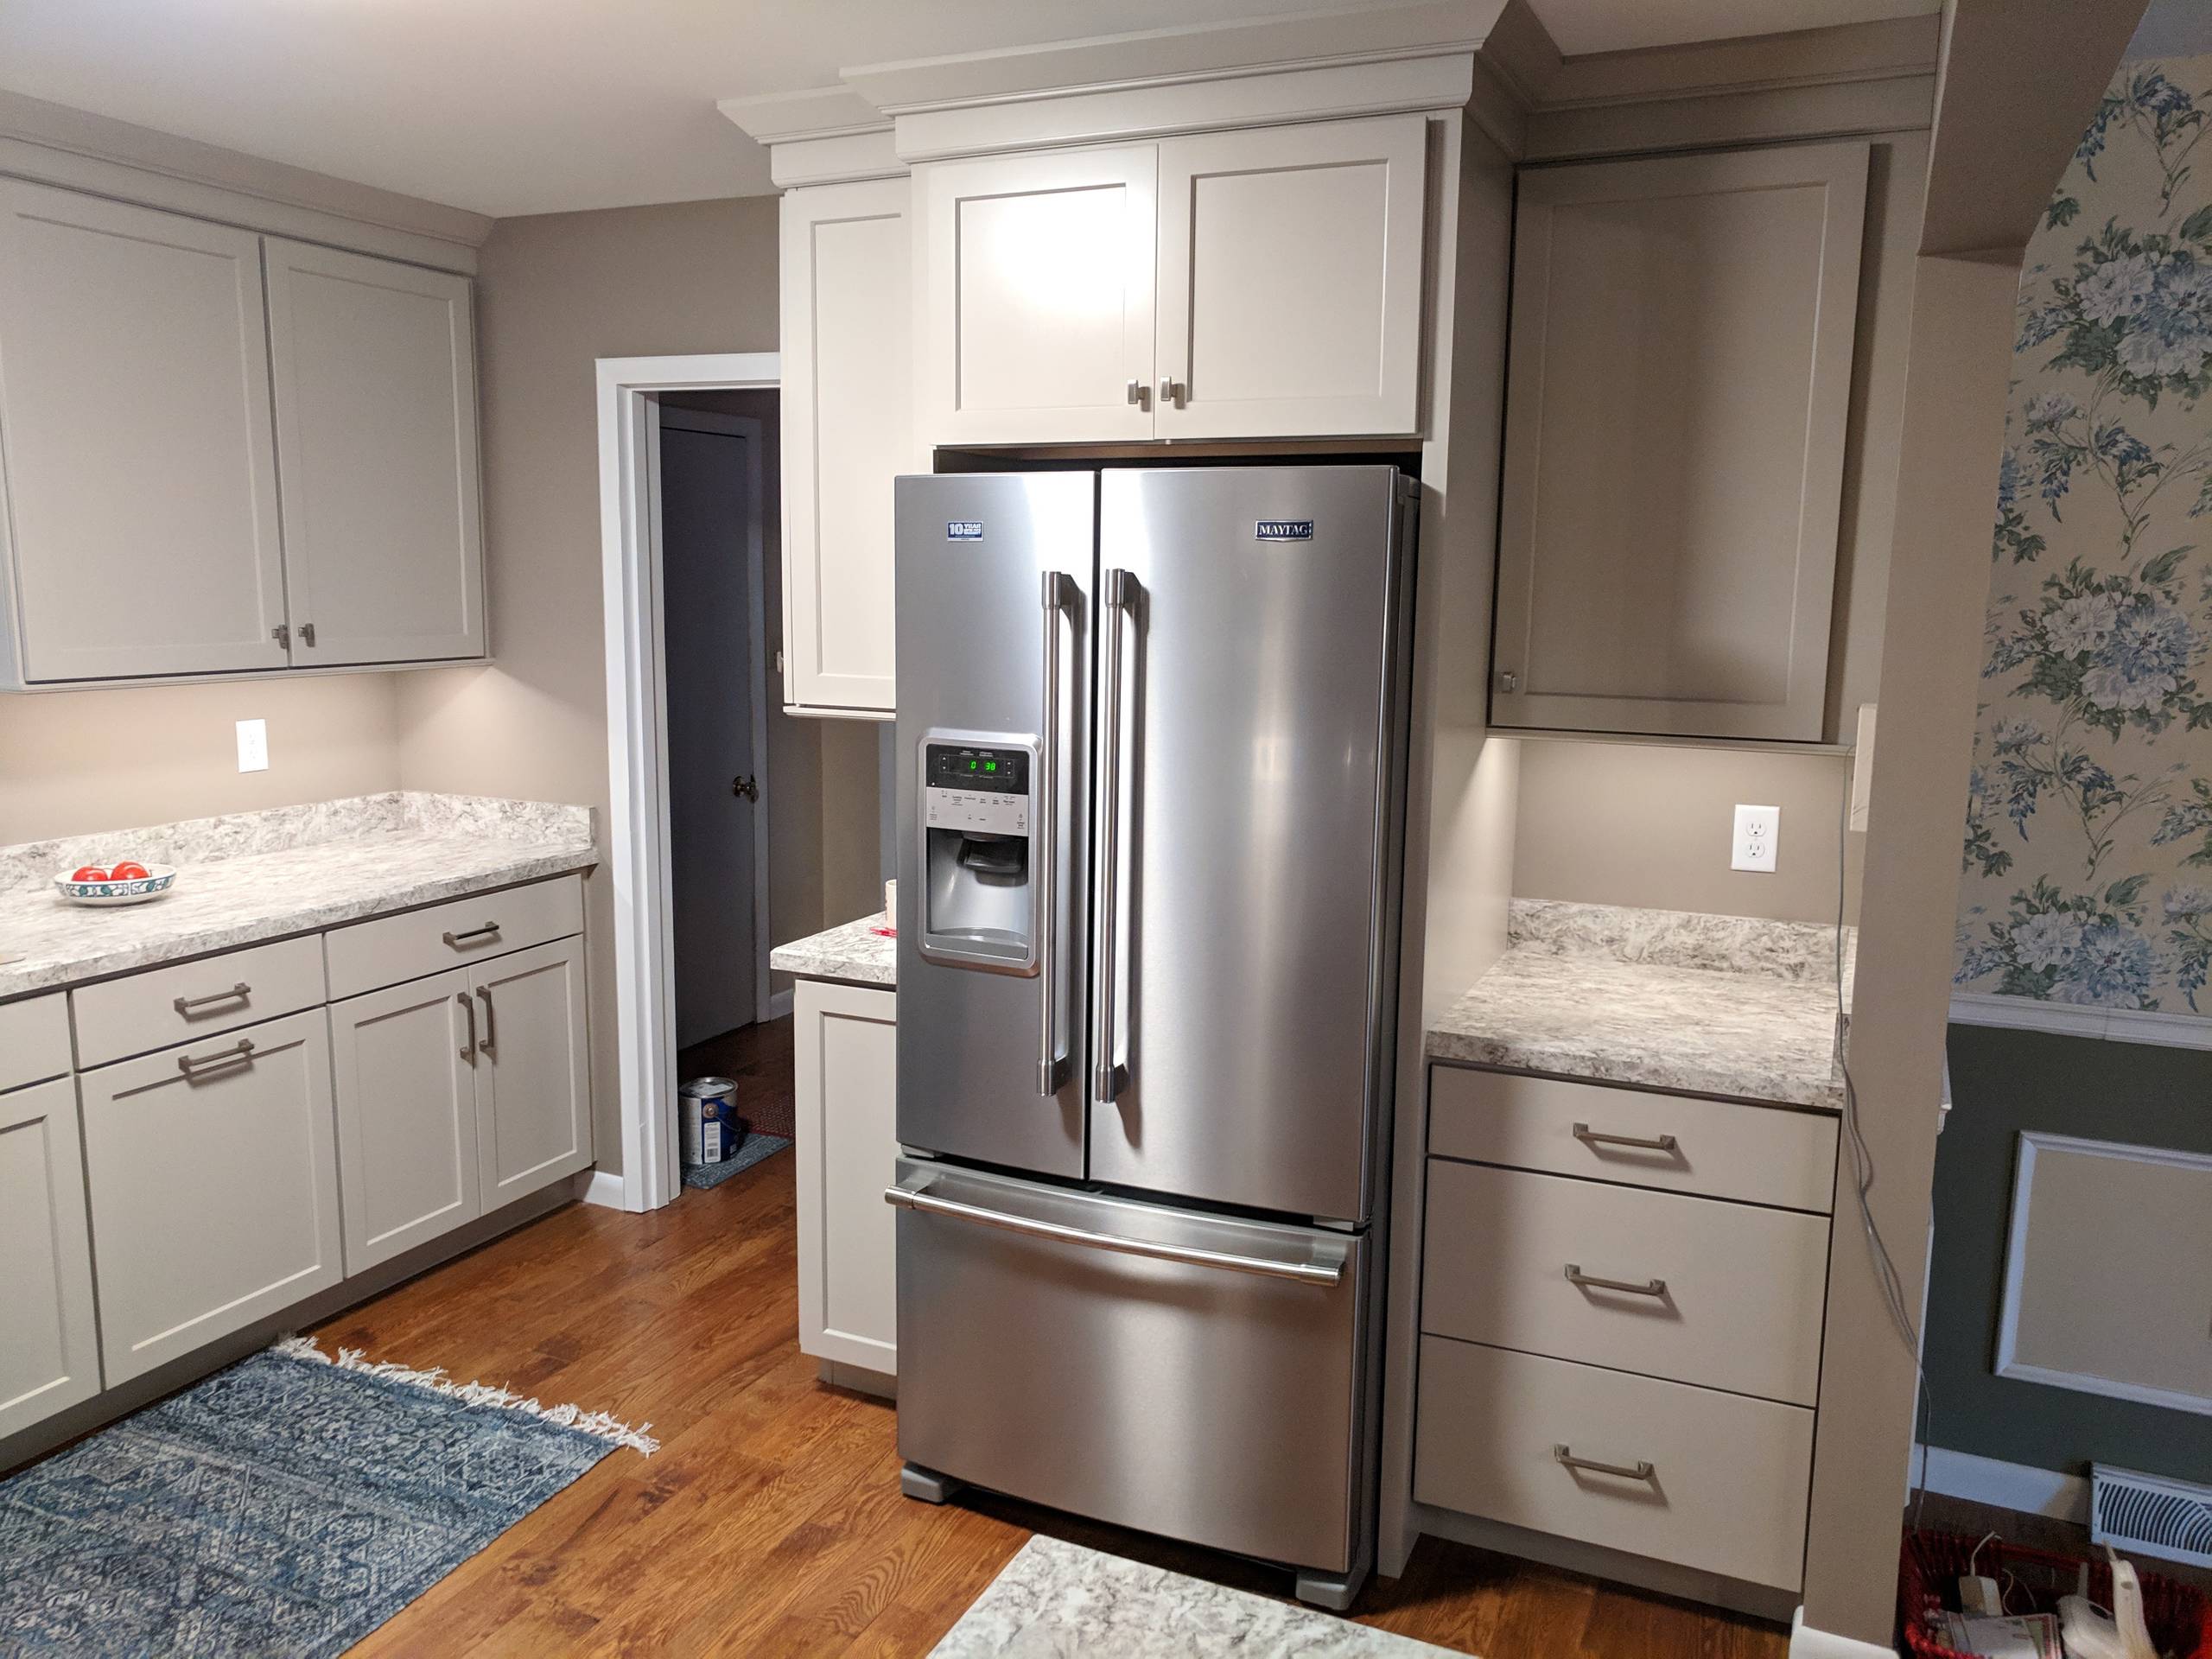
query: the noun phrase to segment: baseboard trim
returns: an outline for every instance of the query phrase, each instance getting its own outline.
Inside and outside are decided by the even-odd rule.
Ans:
[[[1915,1447],[1916,1469],[1923,1449],[1926,1454],[1925,1485],[1928,1491],[2022,1513],[2088,1525],[2091,1503],[2091,1483],[2085,1478],[1946,1449]]]
[[[774,994],[768,1001],[764,1020],[774,1020],[791,1016],[794,1011],[795,994],[791,988],[787,988]]]
[[[1816,1629],[1805,1624],[1802,1605],[1793,1617],[1788,1659],[1896,1659],[1896,1649],[1887,1645],[1872,1643]]]
[[[623,1178],[620,1173],[601,1169],[594,1169],[582,1199],[587,1204],[619,1210],[626,1209],[626,1188]]]

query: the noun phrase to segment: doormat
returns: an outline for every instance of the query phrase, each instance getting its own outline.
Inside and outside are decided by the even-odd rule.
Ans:
[[[754,1132],[749,1135],[734,1156],[718,1162],[685,1166],[683,1179],[685,1187],[705,1190],[716,1186],[793,1144],[790,1139]]]
[[[289,1338],[0,1482],[0,1652],[13,1655],[324,1656],[341,1653],[618,1447],[658,1449],[644,1432],[573,1406],[547,1407],[494,1387],[363,1360],[354,1350],[325,1356],[308,1338]]]
[[[1141,1564],[1040,1535],[1033,1535],[932,1651],[932,1659],[1416,1659],[1450,1655],[1447,1649],[1315,1611]]]

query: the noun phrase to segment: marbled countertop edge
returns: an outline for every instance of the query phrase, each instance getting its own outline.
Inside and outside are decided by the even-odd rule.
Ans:
[[[832,980],[896,988],[897,938],[876,931],[886,925],[885,914],[879,912],[773,948],[770,960],[771,969],[803,978]]]

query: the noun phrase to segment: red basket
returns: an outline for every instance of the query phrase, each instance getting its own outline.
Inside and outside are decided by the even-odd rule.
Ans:
[[[2009,1613],[2057,1612],[2060,1598],[2075,1592],[2080,1568],[2088,1561],[2090,1599],[2102,1607],[2110,1606],[2111,1570],[2102,1560],[2029,1548],[1993,1539],[1979,1547],[1973,1536],[1931,1530],[1907,1530],[1901,1552],[1900,1615],[1904,1645],[1922,1659],[1971,1659],[1929,1635],[1928,1615],[1934,1611],[1957,1611],[1956,1582],[1972,1569],[1999,1582]],[[2204,1593],[2190,1586],[2144,1571],[2140,1574],[2146,1626],[2156,1646],[2171,1659],[2212,1659],[2212,1610]]]

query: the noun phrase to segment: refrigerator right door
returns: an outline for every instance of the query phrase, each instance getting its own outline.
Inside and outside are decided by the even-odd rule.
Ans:
[[[1395,980],[1408,536],[1410,508],[1389,466],[1108,471],[1101,493],[1091,1104],[1087,1131],[1092,1179],[1176,1197],[1355,1223],[1368,1219]]]

